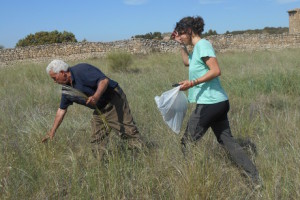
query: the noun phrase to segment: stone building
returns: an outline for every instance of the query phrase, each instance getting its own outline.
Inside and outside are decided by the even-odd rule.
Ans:
[[[300,32],[300,8],[295,8],[297,9],[290,10],[288,11],[289,15],[289,34],[299,34]]]

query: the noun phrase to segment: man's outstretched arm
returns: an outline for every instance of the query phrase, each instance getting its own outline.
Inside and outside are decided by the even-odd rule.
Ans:
[[[54,121],[54,123],[51,129],[47,134],[42,140],[42,142],[46,142],[48,139],[52,140],[55,135],[55,133],[58,128],[62,122],[65,115],[67,111],[67,109],[64,109],[58,108]]]

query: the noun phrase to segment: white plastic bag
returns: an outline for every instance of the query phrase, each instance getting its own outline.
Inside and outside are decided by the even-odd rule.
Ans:
[[[175,133],[179,134],[181,126],[187,110],[187,105],[188,103],[187,98],[184,92],[180,91],[180,86],[179,86],[165,92],[160,96],[156,96],[155,99],[157,106],[161,113],[163,117],[163,119],[167,124]]]

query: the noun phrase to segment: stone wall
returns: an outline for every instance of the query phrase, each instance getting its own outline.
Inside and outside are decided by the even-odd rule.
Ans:
[[[157,40],[132,39],[130,40],[125,40],[105,43],[101,42],[74,43],[56,44],[36,46],[7,49],[0,49],[0,66],[7,65],[15,62],[34,61],[48,61],[52,59],[57,58],[68,60],[75,60],[102,57],[107,53],[116,50],[120,50],[129,52],[133,54],[146,54],[152,52],[179,52],[179,46],[175,41]],[[217,35],[206,38],[211,41],[217,52],[236,51],[251,51],[267,49],[299,48],[300,48],[300,34],[292,34],[294,35],[286,34],[257,34],[255,35],[244,34],[240,35]]]
[[[163,42],[165,41],[152,40],[132,39],[130,40],[125,40],[105,43],[101,42],[71,43],[66,43],[46,45],[34,46],[22,47],[7,49],[0,49],[0,66],[11,63],[11,62],[32,61],[44,60],[46,61],[50,59],[57,58],[71,60],[92,58],[101,57],[105,55],[106,53],[117,50],[129,52],[133,54],[146,54],[152,52],[165,52],[174,51],[177,47],[177,43],[173,41]]]
[[[227,35],[222,35],[210,36],[209,39],[213,44],[216,50],[220,52],[233,51],[251,51],[271,49],[298,48],[300,48],[300,34],[290,35],[286,33],[284,34],[257,34]]]

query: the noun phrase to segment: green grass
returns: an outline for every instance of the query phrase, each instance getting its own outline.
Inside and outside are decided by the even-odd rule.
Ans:
[[[41,143],[42,138],[52,126],[55,114],[59,105],[60,93],[60,86],[54,83],[46,74],[45,68],[48,63],[27,65],[17,65],[0,69],[0,94],[1,98],[0,119],[0,199],[271,199],[300,199],[300,152],[299,130],[300,126],[300,105],[299,101],[300,85],[300,49],[288,49],[279,51],[267,51],[217,54],[222,72],[221,81],[230,98],[231,108],[229,115],[233,135],[237,138],[249,139],[257,145],[257,155],[250,151],[249,155],[256,164],[264,182],[264,188],[255,192],[250,188],[246,179],[241,176],[241,172],[231,161],[230,157],[218,143],[210,130],[192,150],[190,158],[186,161],[181,154],[179,143],[188,117],[195,105],[190,105],[180,134],[176,135],[164,123],[154,101],[154,97],[171,88],[172,83],[187,79],[188,70],[183,65],[179,54],[157,54],[133,56],[132,68],[137,70],[126,72],[112,72],[106,59],[98,60],[94,59],[83,61],[97,66],[110,77],[119,82],[126,94],[135,120],[145,141],[154,143],[156,146],[148,152],[137,154],[124,150],[122,141],[112,133],[109,148],[109,157],[102,163],[92,156],[89,140],[91,134],[90,121],[92,110],[78,105],[71,106],[53,141],[46,144]]]

